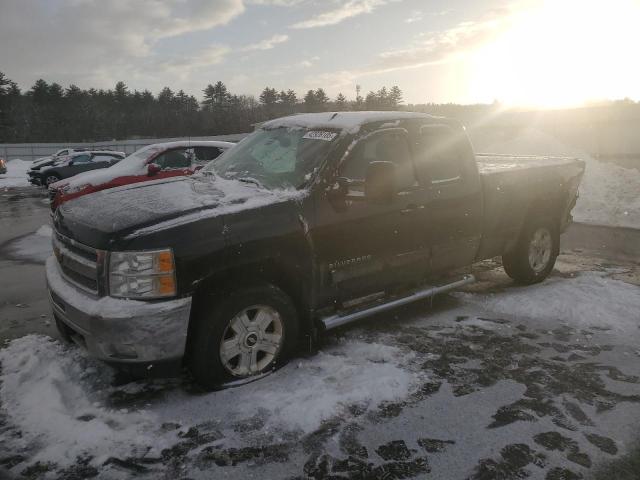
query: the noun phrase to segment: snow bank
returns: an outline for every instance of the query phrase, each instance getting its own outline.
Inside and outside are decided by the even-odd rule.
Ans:
[[[586,153],[566,145],[552,136],[534,129],[525,129],[511,139],[489,140],[484,143],[481,137],[475,141],[477,151],[496,153],[515,154],[571,156],[586,161],[586,172],[580,187],[580,197],[573,213],[576,221],[601,225],[640,228],[640,171],[636,169],[629,169],[610,163],[598,161]]]
[[[108,456],[129,455],[141,446],[151,446],[159,440],[148,434],[154,424],[152,418],[143,412],[122,412],[109,410],[100,405],[101,395],[108,387],[109,373],[107,367],[93,364],[76,349],[68,349],[44,336],[31,335],[12,341],[7,348],[0,350],[0,361],[2,365],[2,384],[0,388],[0,397],[11,423],[21,431],[21,438],[0,438],[5,447],[14,444],[16,449],[25,448],[33,453],[33,461],[55,461],[63,464],[73,462],[82,452],[90,452],[104,461]]]
[[[52,233],[51,227],[47,225],[42,225],[36,232],[19,238],[7,244],[6,249],[10,257],[20,260],[40,262],[44,262],[52,253],[51,237]]]
[[[0,188],[11,187],[18,187],[29,186],[29,182],[27,176],[27,171],[33,163],[19,159],[14,159],[6,163],[7,173],[0,175]]]
[[[408,395],[418,376],[400,367],[410,359],[397,348],[379,344],[371,344],[354,341],[347,341],[318,354],[314,359],[300,361],[297,365],[292,365],[266,380],[246,390],[228,390],[219,394],[222,404],[237,406],[226,413],[233,416],[237,408],[241,416],[249,417],[261,410],[265,412],[270,427],[309,431],[316,429],[322,422],[336,415],[345,416],[349,405],[356,404],[373,408],[382,402],[403,398]]]
[[[479,305],[498,314],[509,315],[523,319],[545,319],[572,326],[585,327],[597,326],[635,333],[640,325],[640,288],[634,285],[605,277],[604,273],[589,272],[581,274],[573,278],[552,278],[539,285],[512,288],[497,294],[481,294],[459,293],[453,294],[466,302]]]
[[[374,408],[382,402],[405,398],[420,377],[406,368],[406,363],[412,359],[395,347],[356,341],[342,341],[311,358],[292,363],[264,379],[238,387],[208,394],[191,394],[183,390],[166,386],[166,394],[140,410],[107,408],[109,395],[119,390],[135,396],[136,392],[144,392],[155,385],[145,382],[130,384],[122,388],[110,386],[111,369],[88,358],[78,348],[67,348],[44,336],[29,335],[13,341],[0,352],[1,373],[0,398],[10,424],[19,430],[21,437],[10,436],[10,429],[0,429],[0,443],[14,451],[29,452],[29,461],[53,461],[62,467],[71,463],[82,454],[94,455],[93,463],[98,465],[110,456],[125,458],[136,455],[158,456],[161,450],[179,442],[178,433],[186,431],[192,426],[208,424],[222,433],[227,443],[238,437],[237,424],[260,416],[264,424],[262,431],[307,433],[318,428],[322,421],[337,416],[349,415],[347,406],[357,404],[362,408]],[[179,423],[180,429],[168,432],[161,428],[168,422]]]

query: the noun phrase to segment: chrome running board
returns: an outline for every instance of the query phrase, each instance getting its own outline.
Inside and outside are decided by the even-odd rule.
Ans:
[[[437,294],[443,293],[474,282],[477,279],[472,275],[465,275],[462,279],[455,282],[440,286],[432,287],[417,291],[407,296],[381,304],[359,311],[342,315],[338,314],[323,318],[320,320],[323,325],[325,330],[333,329],[363,318],[423,299],[435,296]]]

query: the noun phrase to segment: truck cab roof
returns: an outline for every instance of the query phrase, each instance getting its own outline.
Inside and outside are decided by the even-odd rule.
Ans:
[[[294,115],[273,120],[264,123],[261,127],[267,129],[281,127],[314,128],[329,128],[342,130],[348,133],[357,133],[361,127],[371,123],[382,122],[394,122],[403,120],[420,119],[446,119],[439,117],[435,117],[426,113],[412,112],[382,111],[359,111],[357,112],[328,112]]]

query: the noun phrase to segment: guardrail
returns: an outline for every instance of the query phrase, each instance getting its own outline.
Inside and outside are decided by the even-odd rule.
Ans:
[[[22,143],[0,144],[0,157],[7,160],[18,159],[32,161],[38,158],[51,155],[59,150],[66,148],[107,149],[119,151],[130,154],[147,145],[174,141],[195,140],[213,140],[237,142],[247,135],[245,132],[240,134],[235,134],[212,136],[163,138],[124,140],[117,140],[101,142],[96,142],[46,143]]]

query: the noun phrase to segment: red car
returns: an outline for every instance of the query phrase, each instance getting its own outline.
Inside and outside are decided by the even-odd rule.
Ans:
[[[49,190],[50,205],[53,212],[61,204],[77,197],[102,190],[113,188],[125,185],[170,177],[191,175],[234,145],[234,143],[219,141],[179,141],[174,142],[149,145],[135,152],[109,168],[82,173],[50,185]]]

